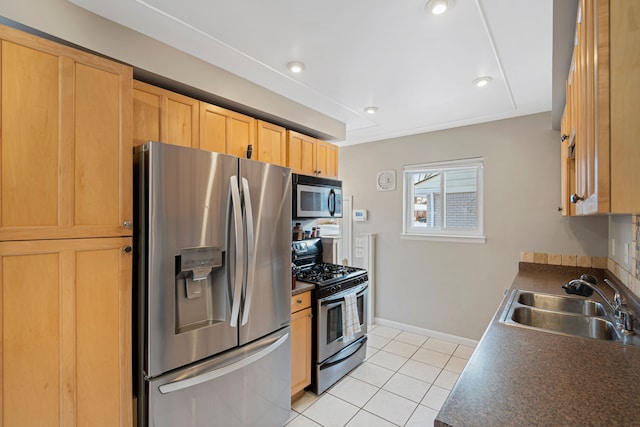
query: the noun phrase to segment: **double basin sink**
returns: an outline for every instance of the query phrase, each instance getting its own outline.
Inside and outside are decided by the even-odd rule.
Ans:
[[[640,347],[640,343],[636,335],[630,336],[619,331],[608,316],[603,305],[599,302],[588,299],[524,291],[515,289],[512,293],[500,321],[506,324],[545,331],[560,334],[622,343]]]

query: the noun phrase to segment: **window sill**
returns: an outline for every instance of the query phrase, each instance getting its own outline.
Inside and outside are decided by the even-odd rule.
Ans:
[[[408,240],[422,240],[444,242],[466,243],[485,244],[486,242],[486,237],[484,236],[451,235],[439,235],[417,234],[413,234],[401,233],[401,239]]]

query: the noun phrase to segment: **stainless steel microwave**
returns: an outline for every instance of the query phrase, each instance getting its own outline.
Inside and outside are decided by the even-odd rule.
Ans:
[[[341,181],[337,180],[297,174],[292,174],[293,189],[292,193],[293,219],[334,218],[342,218],[342,185]]]

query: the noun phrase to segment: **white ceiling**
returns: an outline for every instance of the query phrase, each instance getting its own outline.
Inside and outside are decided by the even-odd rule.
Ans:
[[[69,0],[75,4],[190,54],[345,123],[347,138],[338,145],[354,144],[551,110],[552,48],[552,18],[553,0],[456,0],[454,7],[441,16],[427,15],[424,0],[325,0],[318,2],[299,0]],[[306,64],[305,72],[295,75],[286,70],[286,63],[298,59]],[[491,84],[483,88],[476,88],[471,81],[482,76],[492,76]],[[364,108],[371,105],[379,107],[378,113],[372,116],[364,112]]]

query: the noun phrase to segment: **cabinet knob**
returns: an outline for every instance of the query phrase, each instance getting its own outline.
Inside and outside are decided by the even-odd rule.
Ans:
[[[296,302],[298,304],[302,304],[302,300],[301,299],[297,299]]]
[[[562,134],[561,137],[561,142],[562,142],[568,138],[569,136],[565,134]]]
[[[128,254],[129,253],[132,251],[132,246],[128,245],[127,245],[123,248],[123,252]]]
[[[123,223],[123,227],[126,229],[130,229],[132,226],[132,221],[126,220]]]
[[[571,203],[575,204],[576,203],[579,201],[584,201],[584,197],[580,197],[576,194],[575,193],[571,195],[570,198]]]

